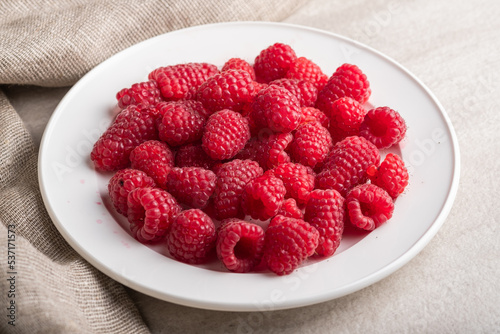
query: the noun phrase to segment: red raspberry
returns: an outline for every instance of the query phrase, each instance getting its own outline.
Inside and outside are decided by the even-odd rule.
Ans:
[[[387,191],[393,199],[397,198],[404,190],[408,184],[409,176],[403,161],[398,155],[390,153],[389,152],[378,168],[374,165],[370,166],[367,171],[368,176],[371,181],[371,183],[376,185]]]
[[[205,119],[208,119],[211,113],[206,109],[200,101],[192,100],[178,100],[180,101],[171,102],[169,103],[174,103],[182,105],[189,108],[200,115],[201,116]]]
[[[257,137],[251,138],[248,142],[244,149],[237,154],[237,158],[242,159],[250,159],[258,162],[261,167],[265,170],[271,169],[283,163],[288,162],[291,160],[286,150],[293,139],[293,135],[290,133],[269,133],[264,131]]]
[[[174,164],[174,155],[166,143],[154,140],[153,140],[142,143],[132,150],[130,155],[131,167],[134,169],[142,170],[154,180],[157,185],[163,188],[166,183],[166,178]]]
[[[264,230],[258,225],[234,218],[223,221],[218,231],[216,246],[217,255],[227,269],[234,272],[241,273],[248,272],[253,269],[256,265],[260,263],[263,254],[264,240]]]
[[[346,206],[350,222],[359,228],[370,231],[376,228],[391,218],[394,210],[394,204],[392,199],[386,191],[376,185],[370,184],[362,184],[352,189],[346,197]]]
[[[204,63],[188,63],[186,64],[180,64],[157,68],[148,75],[149,79],[156,80],[160,89],[162,96],[167,100],[193,99],[199,86],[210,77],[219,72],[215,65]]]
[[[300,109],[302,114],[300,124],[299,126],[310,122],[318,121],[321,125],[327,129],[331,128],[330,127],[330,121],[329,119],[323,112],[316,108],[312,107],[304,107]]]
[[[123,109],[129,105],[136,105],[141,104],[145,106],[153,106],[160,102],[160,91],[157,84],[155,80],[150,80],[146,82],[137,83],[133,84],[130,88],[125,88],[121,90],[116,94],[116,98],[118,101],[118,106]]]
[[[228,60],[225,63],[220,71],[223,72],[230,70],[239,70],[244,71],[250,74],[251,79],[254,80],[256,79],[255,74],[255,72],[252,66],[247,61],[240,58],[232,58]]]
[[[217,160],[223,160],[232,158],[242,149],[250,138],[250,132],[248,122],[241,114],[228,109],[224,109],[210,116],[206,124],[202,139],[202,147],[211,158]]]
[[[196,141],[202,137],[205,123],[205,119],[190,108],[176,103],[172,103],[168,104],[162,104],[160,108],[160,114],[163,114],[161,121],[158,125],[159,138],[172,146],[177,146]]]
[[[404,138],[406,131],[406,124],[404,120],[398,112],[388,107],[379,107],[368,111],[360,128],[360,136],[364,137],[381,149],[390,147],[400,142]]]
[[[292,198],[287,198],[283,203],[280,209],[277,214],[277,215],[281,215],[287,217],[299,219],[304,219],[304,216],[302,210],[297,206],[297,202]]]
[[[349,97],[345,97],[335,100],[331,105],[325,106],[324,113],[329,117],[331,126],[330,130],[333,138],[337,132],[342,132],[347,136],[358,135],[360,126],[365,116],[366,112],[362,105],[355,100]]]
[[[182,262],[192,264],[199,264],[207,262],[210,258],[212,252],[214,251],[216,238],[216,228],[211,218],[201,210],[197,209],[190,209],[179,213],[173,222],[167,237],[167,246],[170,253],[174,258]]]
[[[311,192],[305,210],[304,219],[319,231],[319,243],[316,252],[318,255],[327,257],[333,255],[339,245],[343,231],[344,225],[344,199],[336,190],[322,190],[318,189]]]
[[[186,145],[179,147],[176,153],[175,158],[175,167],[201,167],[205,169],[212,169],[217,162],[209,157],[205,152],[200,144],[186,144]]]
[[[299,57],[291,66],[289,70],[287,71],[286,76],[288,78],[303,80],[309,81],[314,84],[319,92],[326,84],[328,80],[328,76],[322,72],[321,68],[316,64],[310,60],[304,57]]]
[[[241,70],[228,70],[215,75],[211,77],[199,87],[196,97],[198,101],[202,102],[206,109],[211,113],[219,111],[223,109],[229,109],[235,111],[241,111],[244,105],[252,100],[256,93],[254,84],[250,74]]]
[[[252,218],[264,221],[276,215],[282,205],[286,193],[286,189],[282,181],[278,178],[266,172],[265,174],[254,179],[247,183],[242,194],[241,205],[245,214],[251,216]]]
[[[287,275],[294,271],[305,259],[313,254],[318,244],[319,234],[317,230],[305,221],[298,219],[290,218],[282,216],[276,216],[271,221],[265,233],[264,259],[267,264],[269,269],[278,275]]]
[[[309,107],[314,106],[315,102],[317,98],[318,91],[316,87],[310,82],[303,80],[283,78],[270,82],[270,85],[276,85],[288,89],[299,101],[301,107]]]
[[[128,208],[128,219],[130,223],[130,227],[133,234],[136,239],[142,242],[150,242],[158,241],[164,237],[174,218],[180,213],[181,209],[172,195],[162,189],[156,188],[137,188],[129,193],[127,202]]]
[[[325,159],[332,147],[332,139],[328,130],[322,126],[319,122],[310,122],[299,127],[294,135],[294,139],[291,144],[290,148],[291,154],[293,160],[307,166],[314,168],[316,165],[321,163]]]
[[[186,167],[184,168],[173,168],[168,175],[167,182],[167,188],[172,195],[180,202],[193,208],[204,208],[215,189],[216,176],[212,171],[197,167]]]
[[[272,174],[282,180],[286,189],[286,198],[292,197],[300,204],[304,204],[307,202],[309,194],[314,188],[315,184],[315,173],[311,168],[300,164],[288,162],[280,165],[272,170]]]
[[[288,45],[280,43],[276,43],[261,51],[254,61],[254,68],[257,79],[260,82],[268,83],[268,82],[285,77],[286,73],[297,58],[294,50]]]
[[[130,163],[129,158],[130,153],[136,146],[145,141],[157,139],[158,135],[155,124],[155,116],[148,110],[137,106],[131,105],[120,112],[111,126],[105,131],[94,145],[91,155],[91,159],[94,163],[96,170],[101,171],[113,171],[128,167]]]
[[[344,64],[339,67],[329,79],[325,87],[319,92],[316,107],[323,111],[336,100],[343,97],[350,97],[362,104],[364,104],[368,99],[371,93],[370,86],[366,76],[356,65]]]
[[[118,213],[127,216],[128,208],[127,202],[128,194],[133,190],[137,188],[150,187],[154,187],[156,182],[144,172],[139,170],[131,169],[126,169],[118,170],[109,181],[108,186],[108,191],[112,205]]]
[[[217,177],[216,186],[214,194],[214,201],[217,219],[223,219],[235,217],[244,217],[241,205],[241,195],[246,184],[255,178],[263,174],[263,171],[256,161],[235,159],[222,165],[217,172]]]
[[[343,197],[352,188],[358,184],[366,181],[366,171],[369,166],[379,164],[380,159],[379,150],[371,143],[362,137],[352,136],[344,139],[335,145],[324,162],[323,171],[316,176],[316,186],[321,189],[336,189]]]
[[[271,85],[262,90],[257,94],[253,103],[252,104],[252,116],[256,125],[262,128],[269,128],[273,131],[278,132],[290,132],[298,126],[301,117],[300,104],[298,100],[290,91],[285,88],[273,85]]]

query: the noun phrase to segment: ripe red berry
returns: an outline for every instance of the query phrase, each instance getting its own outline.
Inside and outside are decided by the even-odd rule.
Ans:
[[[281,215],[287,217],[299,219],[304,219],[304,216],[302,210],[297,206],[297,202],[292,198],[287,198],[283,203],[280,209],[277,214],[277,215]]]
[[[129,193],[127,202],[128,208],[127,216],[130,223],[130,228],[135,238],[142,242],[151,242],[158,241],[165,236],[173,220],[179,213],[181,209],[172,195],[162,189],[161,188],[137,188]]]
[[[267,83],[273,80],[283,78],[297,58],[294,50],[288,45],[281,43],[276,43],[261,51],[254,61],[254,68],[257,79],[257,81]]]
[[[362,105],[355,100],[349,97],[344,97],[336,100],[331,104],[325,106],[323,111],[330,118],[330,130],[332,137],[336,137],[340,140],[344,138],[339,138],[339,132],[345,137],[355,135],[359,135],[359,128],[365,116],[366,112]]]
[[[384,189],[372,184],[362,184],[352,189],[346,197],[346,206],[350,222],[361,229],[368,230],[373,230],[392,217],[394,209],[394,204],[390,195]]]
[[[154,140],[150,140],[140,144],[135,148],[134,148],[130,154],[131,168],[141,170],[154,179],[154,182],[163,189],[166,183],[166,179],[171,169],[174,165],[174,156],[168,145],[166,143]]]
[[[202,137],[205,123],[205,119],[190,108],[176,103],[171,103],[169,104],[165,104],[160,107],[162,116],[161,121],[158,125],[159,138],[163,141],[167,142],[170,146],[178,146],[196,141]]]
[[[316,104],[317,108],[323,111],[336,100],[343,97],[350,97],[362,104],[364,104],[368,99],[371,93],[370,86],[366,76],[356,65],[344,64],[339,67],[329,79],[326,85],[318,94],[318,98]]]
[[[387,191],[390,196],[394,199],[398,197],[404,190],[408,184],[409,176],[403,161],[398,155],[389,152],[378,168],[374,164],[367,169],[367,173],[371,183],[376,185]]]
[[[276,216],[271,221],[265,233],[264,256],[264,261],[266,262],[269,269],[278,275],[287,275],[293,272],[306,259],[313,254],[318,244],[319,234],[317,230],[309,224],[303,220],[280,216]]]
[[[108,183],[108,192],[113,206],[117,212],[127,217],[128,207],[127,202],[128,194],[133,190],[137,188],[148,187],[154,187],[156,182],[144,172],[139,170],[131,169],[126,168],[118,171],[111,178]]]
[[[229,109],[235,111],[241,111],[244,105],[250,102],[256,94],[255,86],[249,73],[241,70],[227,70],[211,77],[199,87],[196,97],[198,101],[202,102],[205,108],[211,113],[213,113],[225,109]]]
[[[202,147],[207,154],[214,160],[223,160],[232,158],[242,149],[250,138],[250,131],[247,119],[240,114],[228,109],[217,112],[210,116],[206,124],[202,139]]]
[[[300,109],[302,114],[301,119],[299,126],[303,125],[307,123],[316,121],[320,123],[324,128],[329,129],[330,127],[330,121],[329,119],[323,112],[316,108],[312,107],[304,107]]]
[[[251,116],[258,128],[268,128],[275,132],[290,132],[296,128],[299,124],[301,117],[300,105],[299,101],[290,91],[285,88],[274,85],[271,85],[266,88],[259,91],[252,104],[252,112]]]
[[[187,63],[161,67],[156,69],[149,74],[149,79],[156,80],[160,89],[162,95],[165,100],[170,100],[193,99],[199,86],[210,77],[219,72],[215,65],[204,63]]]
[[[235,159],[223,164],[218,170],[216,174],[217,176],[216,186],[214,194],[214,203],[216,211],[216,217],[221,220],[227,218],[238,217],[242,218],[244,215],[241,206],[241,195],[246,184],[255,178],[263,174],[263,171],[256,161]]]
[[[300,107],[309,107],[314,106],[315,102],[317,98],[318,90],[311,82],[303,80],[284,78],[272,81],[268,84],[272,85],[276,85],[285,88],[291,92],[299,101]]]
[[[264,230],[258,225],[234,218],[230,218],[222,222],[217,235],[216,247],[217,255],[227,269],[234,272],[242,273],[251,271],[256,265],[260,263],[263,254],[264,240]]]
[[[271,133],[263,131],[256,136],[250,139],[244,149],[237,154],[237,158],[242,159],[250,159],[258,162],[261,167],[265,170],[271,169],[283,163],[291,161],[289,154],[286,151],[293,139],[293,135],[290,133]]]
[[[206,206],[215,189],[216,176],[212,171],[197,167],[188,167],[180,168],[174,167],[168,175],[166,186],[166,188],[179,202],[194,208],[202,209]]]
[[[328,155],[323,164],[323,171],[318,174],[316,178],[316,182],[317,188],[324,189],[335,189],[344,197],[350,189],[366,180],[366,171],[369,166],[374,165],[378,165],[380,160],[380,155],[378,149],[371,143],[362,137],[352,136],[344,139],[336,144]]]
[[[287,78],[295,79],[304,80],[311,82],[317,89],[319,92],[325,86],[328,80],[328,76],[322,72],[321,68],[316,64],[312,61],[304,57],[299,57],[291,66],[286,75]]]
[[[379,107],[368,111],[360,127],[360,135],[364,137],[381,149],[390,147],[400,142],[404,138],[406,131],[406,124],[404,120],[398,112],[388,107]]]
[[[111,126],[105,131],[94,145],[93,149],[90,156],[97,171],[114,171],[128,167],[130,164],[129,156],[131,151],[138,145],[144,141],[157,139],[158,135],[155,124],[155,116],[147,110],[137,106],[131,105],[120,112]]]
[[[121,90],[116,94],[116,98],[118,101],[118,106],[123,109],[130,105],[136,105],[141,104],[145,106],[153,106],[161,101],[160,96],[161,96],[160,91],[157,84],[155,80],[150,80],[146,82],[135,83],[129,88],[125,88]]]
[[[315,174],[312,169],[301,164],[288,162],[280,165],[272,170],[272,174],[282,180],[286,189],[286,197],[295,199],[300,204],[304,204],[308,201],[309,193],[314,189],[315,183]]]
[[[322,126],[319,122],[310,122],[299,127],[294,134],[294,139],[291,144],[290,147],[291,156],[294,161],[313,168],[318,164],[321,164],[332,148],[332,139],[328,130]]]
[[[182,262],[192,264],[199,264],[207,262],[215,248],[216,234],[216,228],[211,218],[201,210],[197,209],[191,209],[180,212],[172,223],[170,230],[167,236],[167,246],[170,253],[174,258]]]
[[[195,143],[191,143],[179,147],[175,155],[175,167],[201,167],[205,169],[212,169],[218,161],[214,160],[207,155],[200,144]]]
[[[241,205],[245,214],[251,216],[252,218],[264,221],[276,215],[282,205],[286,193],[286,189],[282,181],[278,178],[266,172],[265,174],[254,179],[247,183],[242,193]]]
[[[247,61],[240,58],[231,58],[225,62],[220,72],[224,72],[230,70],[239,70],[244,71],[250,74],[251,79],[254,80],[256,79],[255,72],[252,66]]]
[[[327,257],[333,255],[340,243],[344,226],[344,199],[336,190],[324,190],[318,189],[311,192],[305,210],[304,219],[319,231],[319,242],[316,251],[318,255]]]

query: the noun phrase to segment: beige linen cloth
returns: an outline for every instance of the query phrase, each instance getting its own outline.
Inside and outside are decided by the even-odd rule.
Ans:
[[[498,177],[500,150],[500,114],[497,109],[500,104],[500,6],[496,0],[466,1],[424,0],[420,1],[322,0],[300,1],[231,0],[210,1],[141,1],[67,0],[55,1],[7,0],[0,3],[0,222],[0,333],[213,333],[500,333],[500,246]],[[71,85],[94,66],[115,53],[141,40],[176,29],[199,24],[234,20],[261,20],[282,21],[316,27],[354,38],[385,53],[407,67],[434,92],[447,111],[458,135],[462,160],[461,182],[455,204],[447,220],[436,236],[420,254],[391,276],[365,289],[333,301],[297,309],[262,313],[222,312],[195,309],[161,301],[126,288],[96,270],[71,249],[54,227],[43,206],[37,181],[37,153],[40,136],[56,104]],[[10,278],[8,263],[8,226],[15,231],[15,280],[16,327],[8,325]]]

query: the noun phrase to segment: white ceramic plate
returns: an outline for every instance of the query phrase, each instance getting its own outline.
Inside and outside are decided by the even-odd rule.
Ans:
[[[314,304],[346,295],[372,284],[394,272],[415,256],[437,232],[450,210],[458,187],[459,171],[459,153],[457,140],[447,115],[432,93],[416,78],[400,65],[375,50],[343,37],[319,30],[287,24],[242,22],[200,26],[161,35],[131,47],[105,61],[87,74],[70,90],[57,107],[44,133],[39,155],[39,179],[44,202],[55,225],[71,246],[96,268],[117,281],[141,292],[164,300],[189,306],[218,310],[247,311],[275,310]],[[279,277],[271,273],[236,274],[225,271],[220,264],[201,266],[187,265],[173,260],[161,249],[144,246],[129,235],[125,219],[110,209],[106,186],[111,174],[104,175],[95,172],[89,158],[92,145],[111,122],[116,92],[123,88],[144,80],[152,69],[164,65],[191,62],[210,62],[220,66],[230,57],[240,57],[252,62],[259,51],[276,42],[291,44],[298,55],[312,59],[329,75],[344,62],[356,63],[367,75],[373,91],[369,101],[374,106],[389,106],[399,111],[408,124],[407,136],[397,150],[406,162],[410,172],[410,185],[397,201],[393,219],[369,234],[346,236],[335,255],[325,260],[307,263],[289,276]]]

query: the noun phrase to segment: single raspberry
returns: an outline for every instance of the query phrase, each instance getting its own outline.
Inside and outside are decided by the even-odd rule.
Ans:
[[[299,101],[301,107],[309,107],[314,106],[315,102],[317,98],[318,91],[316,87],[312,83],[308,81],[295,79],[282,78],[270,82],[270,85],[276,85],[288,89]]]
[[[254,68],[257,79],[257,81],[267,83],[271,81],[285,77],[286,73],[297,58],[294,50],[288,45],[281,43],[276,43],[261,51],[254,61]]]
[[[346,206],[349,219],[350,222],[359,228],[370,231],[376,228],[391,218],[394,210],[394,204],[390,195],[384,189],[372,184],[362,184],[352,189],[346,197]]]
[[[323,112],[316,108],[312,107],[304,107],[300,109],[302,114],[300,124],[299,126],[310,122],[318,121],[321,125],[327,129],[331,128],[330,127],[330,121],[328,117]]]
[[[281,180],[271,174],[265,173],[265,174],[254,179],[247,183],[242,194],[241,205],[245,214],[251,216],[252,218],[264,221],[276,215],[283,203],[286,192],[286,188]]]
[[[265,233],[264,259],[267,264],[269,269],[278,275],[287,275],[294,271],[306,259],[313,254],[318,245],[319,235],[318,231],[308,223],[300,219],[291,218],[278,215],[272,219]]]
[[[255,178],[263,174],[263,171],[256,161],[235,159],[222,165],[217,172],[217,177],[216,186],[214,194],[214,201],[216,212],[216,217],[219,219],[223,219],[235,217],[243,217],[244,215],[241,206],[241,195],[246,184]]]
[[[256,265],[260,263],[263,253],[265,231],[258,225],[234,218],[230,219],[223,221],[218,231],[216,246],[217,255],[227,269],[231,271],[241,273],[248,272],[253,269]]]
[[[336,189],[343,197],[352,188],[358,184],[366,181],[366,171],[369,166],[374,165],[378,165],[380,160],[380,155],[378,149],[371,143],[362,137],[352,136],[344,139],[335,145],[323,163],[323,171],[316,176],[316,187],[322,189]]]
[[[201,102],[210,113],[213,113],[225,109],[229,109],[235,111],[241,111],[244,105],[248,103],[252,100],[256,93],[254,84],[250,74],[241,70],[228,70],[215,75],[211,77],[198,88],[196,99]]]
[[[290,146],[291,156],[294,161],[313,168],[324,160],[332,148],[332,139],[328,130],[322,126],[319,122],[310,122],[299,127],[294,134],[294,139]]]
[[[316,103],[316,107],[321,110],[324,111],[336,100],[343,97],[350,97],[362,104],[364,104],[368,99],[371,93],[370,86],[366,76],[356,65],[344,64],[339,67],[329,79],[324,88],[318,93],[318,97]]]
[[[158,135],[155,124],[155,116],[146,109],[143,109],[139,106],[131,105],[120,112],[110,127],[105,131],[94,145],[93,149],[90,156],[97,171],[115,171],[130,166],[129,154],[138,145],[144,141],[157,139]]]
[[[309,194],[314,188],[315,184],[315,174],[312,169],[301,164],[288,162],[289,163],[284,163],[271,170],[272,174],[282,180],[286,189],[286,198],[293,198],[300,204],[304,204],[307,202]]]
[[[206,109],[200,101],[192,100],[181,100],[173,102],[170,103],[174,103],[182,105],[189,108],[200,115],[201,116],[205,119],[208,119],[211,113]]]
[[[205,119],[190,108],[176,103],[172,103],[168,104],[162,104],[160,108],[160,114],[163,114],[161,121],[158,125],[159,138],[172,146],[178,146],[199,140],[202,137],[205,123]]]
[[[285,88],[274,85],[271,85],[262,90],[257,94],[253,103],[252,104],[252,112],[251,114],[257,126],[261,128],[269,128],[273,131],[278,132],[290,132],[298,126],[301,118],[300,104],[298,100],[290,91]]]
[[[193,208],[204,208],[215,190],[216,176],[212,171],[197,167],[187,167],[183,168],[172,168],[171,172],[168,175],[166,189],[180,202]]]
[[[244,71],[250,74],[251,79],[254,80],[256,79],[255,72],[252,66],[247,61],[240,58],[232,58],[228,60],[227,60],[220,71],[223,72],[230,70],[239,70]]]
[[[287,217],[299,219],[304,219],[304,216],[302,211],[298,206],[296,200],[292,198],[287,198],[283,203],[280,209],[277,214],[277,215],[281,215]]]
[[[365,116],[366,112],[362,105],[355,100],[349,97],[344,97],[336,100],[330,105],[325,106],[324,113],[330,118],[330,131],[333,138],[337,132],[342,132],[347,136],[358,135],[360,126]]]
[[[161,101],[161,94],[157,84],[155,80],[150,80],[146,82],[135,83],[129,88],[125,88],[121,90],[116,94],[116,98],[118,101],[118,106],[123,109],[129,105],[136,105],[140,104],[148,106],[153,106]]]
[[[206,124],[202,139],[202,147],[211,158],[217,160],[223,160],[232,158],[242,149],[250,138],[250,131],[248,121],[240,114],[229,109],[225,109],[212,114],[209,118]]]
[[[286,151],[293,139],[293,135],[290,133],[271,133],[262,130],[256,137],[250,139],[244,149],[239,152],[236,157],[240,159],[250,159],[258,162],[261,167],[265,170],[271,169],[283,163],[289,162],[291,161],[290,157]]]
[[[158,186],[164,188],[167,176],[174,165],[174,156],[168,145],[166,143],[154,140],[153,140],[142,143],[134,148],[130,154],[131,167],[134,169],[142,170],[153,179]]]
[[[310,193],[309,199],[306,205],[304,219],[306,221],[318,230],[319,234],[319,242],[316,251],[318,255],[327,257],[333,255],[339,245],[343,231],[344,225],[344,198],[335,190],[326,190],[316,189]]]
[[[186,63],[157,68],[149,74],[148,78],[151,79],[156,80],[160,89],[162,95],[165,100],[179,100],[184,99],[188,100],[194,98],[197,90],[201,84],[205,82],[208,78],[219,72],[215,65],[204,63]]]
[[[207,262],[215,248],[216,236],[216,228],[211,218],[201,210],[197,209],[191,209],[180,212],[172,223],[170,230],[167,236],[167,247],[171,255],[176,259],[182,262],[192,264],[199,264]]]
[[[406,131],[406,124],[404,120],[398,112],[388,107],[377,107],[379,108],[372,109],[368,111],[360,128],[360,136],[364,137],[381,149],[390,147],[400,142],[404,138]]]
[[[142,242],[153,242],[158,241],[164,237],[174,218],[180,213],[181,209],[172,195],[162,189],[161,188],[137,188],[129,193],[127,202],[128,208],[128,212],[127,216],[130,223],[130,227],[133,234],[136,239]]]
[[[195,143],[191,143],[182,146],[178,148],[175,157],[175,167],[200,167],[211,170],[218,161],[214,160],[207,155],[200,144]]]
[[[304,57],[299,57],[291,66],[286,75],[287,78],[295,79],[304,80],[311,82],[317,89],[319,92],[325,86],[328,80],[328,76],[322,72],[321,68],[316,64],[312,61]]]
[[[133,190],[137,188],[150,187],[154,187],[155,183],[153,179],[146,174],[145,172],[138,170],[126,168],[118,171],[111,178],[108,183],[108,191],[112,205],[118,213],[127,216],[128,208],[127,202],[128,194]]]
[[[387,191],[393,199],[397,198],[404,190],[408,184],[409,176],[403,161],[397,154],[388,153],[378,168],[376,165],[372,165],[366,170],[371,183],[376,185]]]

